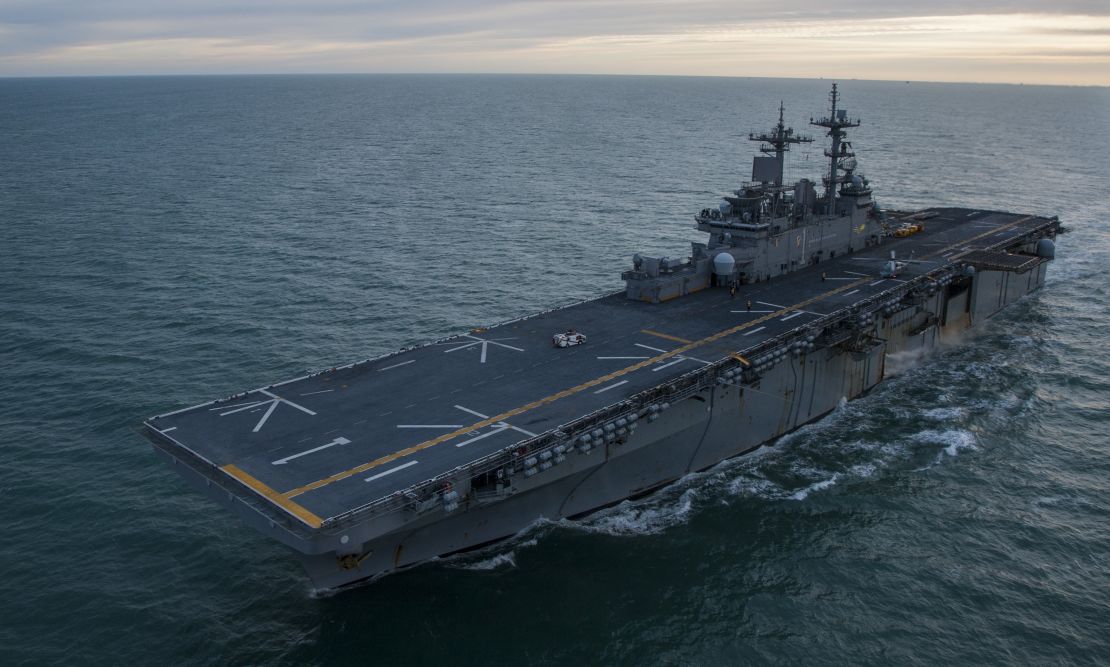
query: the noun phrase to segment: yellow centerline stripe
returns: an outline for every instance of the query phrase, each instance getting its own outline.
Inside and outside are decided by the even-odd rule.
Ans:
[[[288,499],[278,492],[233,464],[227,464],[220,469],[250,488],[310,526],[314,528],[319,528],[323,522],[321,518],[300,505]]]
[[[523,413],[578,393],[675,356],[765,322],[789,312],[801,309],[820,300],[870,281],[868,277],[847,284],[791,306],[689,343],[669,351],[524,405],[407,448],[286,492],[284,498],[292,498],[409,455],[432,447],[470,432],[511,418]]]
[[[682,343],[691,343],[691,340],[667,334],[647,329],[642,329],[641,333],[647,334],[671,341]]]
[[[284,501],[404,457],[427,449],[465,434],[508,419],[583,391],[704,345],[708,344],[794,311],[801,310],[812,304],[871,281],[874,277],[870,276],[843,285],[839,287],[793,305],[719,332],[696,341],[690,341],[677,348],[559,392],[418,444],[288,491],[281,495]],[[925,257],[938,255],[946,251],[1014,226],[1035,216],[1028,216],[978,235],[960,241]],[[647,330],[642,332],[677,340],[673,337]],[[301,509],[299,505],[291,504]]]

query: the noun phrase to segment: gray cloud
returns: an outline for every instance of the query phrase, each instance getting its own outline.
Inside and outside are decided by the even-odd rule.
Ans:
[[[1104,0],[1062,0],[1046,10],[1041,0],[939,0],[926,6],[904,0],[844,0],[834,6],[809,0],[781,0],[772,4],[761,0],[635,0],[548,0],[540,3],[511,0],[323,0],[316,2],[297,0],[0,0],[0,74],[91,72],[99,65],[84,62],[85,55],[68,64],[66,55],[103,47],[96,53],[104,62],[104,49],[122,43],[225,40],[228,48],[252,46],[286,50],[264,56],[274,63],[294,64],[297,48],[341,43],[373,50],[390,46],[394,55],[405,51],[397,43],[408,43],[412,61],[434,69],[434,56],[482,47],[486,51],[540,48],[553,42],[612,35],[670,35],[757,24],[770,30],[797,22],[827,20],[833,23],[900,17],[962,15],[974,13],[1035,13],[1109,15],[1110,7]],[[339,66],[325,58],[302,62],[306,68]],[[244,60],[242,67],[258,67],[263,56]],[[228,66],[226,61],[211,63],[211,72]],[[120,65],[100,64],[107,71],[119,71]]]

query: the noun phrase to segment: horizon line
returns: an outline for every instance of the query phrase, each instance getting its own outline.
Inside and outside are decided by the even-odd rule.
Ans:
[[[378,72],[372,71],[259,72],[243,71],[245,72],[145,73],[62,74],[0,74],[0,80],[67,79],[148,78],[232,77],[306,77],[329,76],[483,76],[516,77],[584,77],[603,78],[607,77],[672,78],[691,78],[780,80],[803,81],[848,81],[881,83],[972,85],[985,85],[1056,88],[1110,88],[1110,83],[1054,83],[999,81],[980,81],[913,79],[875,79],[854,77],[798,76],[767,76],[712,74],[678,74],[567,72],[492,72],[470,71],[463,72],[439,71]]]

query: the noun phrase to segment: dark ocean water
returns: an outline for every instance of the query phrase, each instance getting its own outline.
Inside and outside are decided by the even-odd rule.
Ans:
[[[722,464],[649,497],[574,523],[542,523],[507,544],[425,566],[334,597],[313,596],[294,556],[188,490],[134,431],[146,416],[618,288],[620,271],[634,250],[681,254],[697,238],[689,217],[744,178],[753,148],[746,133],[771,125],[781,98],[796,128],[826,108],[827,81],[670,78],[471,76],[0,79],[0,664],[744,664],[1110,664],[1110,362],[1108,358],[1110,89],[842,82],[843,104],[865,122],[852,138],[881,205],[896,208],[949,204],[1059,215],[1074,232],[1062,238],[1045,290],[1011,308],[964,341],[752,457]],[[794,154],[791,175],[817,177],[820,144]]]

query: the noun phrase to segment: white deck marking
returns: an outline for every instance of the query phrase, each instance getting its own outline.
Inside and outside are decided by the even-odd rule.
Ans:
[[[742,335],[746,336],[749,336],[757,333],[766,329],[765,325],[760,327],[752,330]]]
[[[272,414],[280,401],[278,400],[270,401],[270,406],[251,432],[259,432],[268,419]]]
[[[757,301],[758,304],[768,306],[775,309],[782,309],[787,307],[785,306],[761,301]]]
[[[964,217],[970,217],[979,213],[979,211],[973,211],[969,213]]]
[[[253,408],[264,404],[271,401],[258,401],[249,404],[245,404],[238,406],[231,410],[221,413],[220,416],[225,416]],[[227,409],[225,408],[214,408],[210,410]]]
[[[857,289],[846,293],[845,292],[845,296],[849,296],[857,293],[861,290]]]
[[[502,432],[510,429],[507,425],[503,427],[496,425],[491,430],[485,433],[456,444],[455,447],[463,447],[472,443]],[[498,424],[504,423],[503,421]]]
[[[415,359],[399,363],[389,366],[377,369],[379,373],[380,372],[392,369],[413,363],[415,363]]]
[[[339,436],[329,443],[307,450],[273,461],[271,465],[283,465],[292,460],[329,448],[336,445],[345,445],[351,442],[349,439]]]
[[[798,311],[779,319],[784,322],[788,321],[796,317],[803,315],[805,313],[802,311]]]
[[[732,310],[729,312],[736,313],[770,313],[776,311],[770,310]]]
[[[260,431],[269,418],[273,413],[279,403],[284,403],[315,417],[316,413],[302,406],[270,392],[264,389],[260,389],[259,392],[271,397],[272,401],[263,401],[254,405],[260,406],[269,403],[269,407],[252,431],[256,433]],[[243,410],[253,406],[248,406],[226,413],[221,413],[222,416]]]
[[[848,271],[846,269],[845,273],[857,276],[864,277],[870,277],[870,274],[860,273],[858,272]]]
[[[316,416],[316,413],[306,408],[287,399],[283,398],[264,389],[257,390],[275,400],[286,404],[304,412],[312,416]]]
[[[461,428],[463,424],[442,424],[438,425],[430,424],[426,425],[418,424],[404,424],[395,426],[398,428],[410,428],[414,429],[421,428],[433,428],[437,429],[448,428],[448,429]]]
[[[628,380],[623,380],[604,387],[593,392],[595,394],[599,394],[605,392],[609,390],[628,383]]]
[[[598,356],[597,359],[602,360],[641,360],[649,358],[645,356]]]
[[[511,337],[496,339],[484,339],[469,334],[465,334],[459,338],[471,338],[472,342],[462,344],[444,351],[447,353],[469,348],[476,345],[480,345],[480,363],[486,363],[488,346],[491,344],[495,345],[519,352],[525,352],[522,348],[515,347],[498,341],[507,340],[512,340],[515,338]]]
[[[333,392],[334,390],[335,389],[331,389],[327,390],[324,390],[306,393],[300,394],[300,396],[307,396],[325,393]]]
[[[455,408],[463,411],[478,417],[484,419],[488,418],[488,415],[485,415],[473,410],[467,408],[460,405],[454,405]]]
[[[684,357],[677,357],[674,359],[666,363],[661,365],[657,365],[652,368],[652,372],[657,372],[686,360]]]
[[[869,286],[876,286],[886,281],[883,279],[881,280],[880,280],[870,283]]]
[[[365,479],[366,482],[370,482],[386,476],[419,463],[416,459],[411,461],[366,478]]]
[[[682,360],[690,360],[695,361],[704,365],[710,365],[713,363],[704,360],[683,355],[677,355],[675,358],[676,362],[669,363],[662,366],[657,366],[651,370],[655,371],[661,370]],[[636,346],[653,351],[661,353],[665,353],[668,351],[639,343],[634,343]]]
[[[179,427],[174,426],[176,427],[172,427],[159,431],[162,433],[167,433],[175,430]]]
[[[222,405],[215,407],[209,408],[209,411],[213,411],[224,410],[230,407],[234,408],[243,407],[249,407],[254,406],[268,401],[253,401],[249,403],[245,403],[237,404],[232,406]]]
[[[537,434],[516,426],[507,423],[502,421],[494,425],[499,433],[501,430],[510,429],[519,432],[530,437],[535,437]],[[455,405],[454,407],[468,413],[486,420],[488,416],[460,405]],[[473,439],[463,443],[455,446],[462,446],[473,441]],[[479,439],[486,436],[480,436]]]
[[[850,277],[828,277],[824,280],[837,281],[849,281],[856,280],[856,278]],[[865,275],[863,274],[857,274],[860,275]]]

